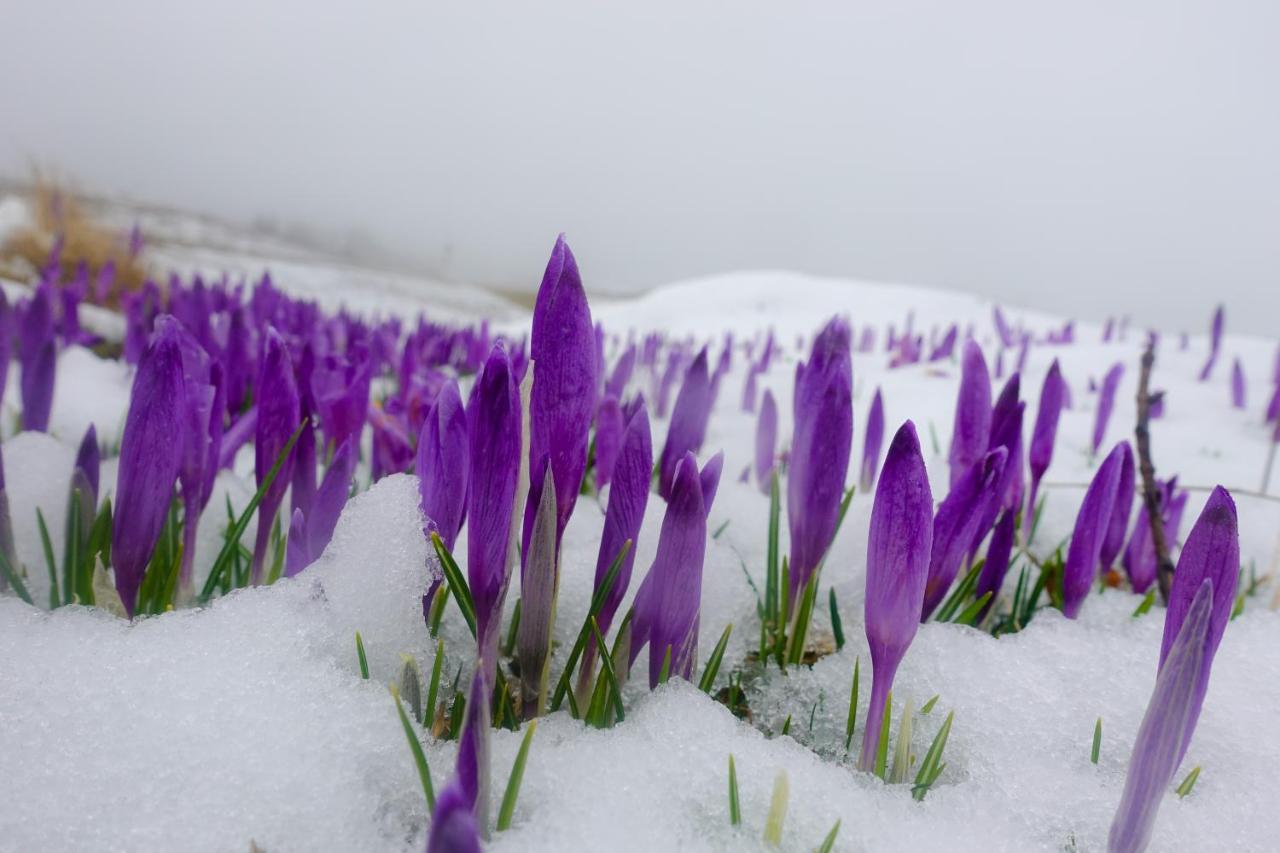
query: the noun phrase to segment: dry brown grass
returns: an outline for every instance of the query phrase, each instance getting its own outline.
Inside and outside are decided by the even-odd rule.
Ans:
[[[30,200],[34,224],[15,233],[0,247],[0,266],[17,269],[27,266],[38,271],[47,265],[52,248],[59,234],[64,238],[60,260],[61,275],[64,281],[72,278],[82,261],[88,267],[91,282],[96,282],[98,273],[108,261],[114,261],[116,270],[113,287],[105,303],[116,307],[121,293],[138,289],[145,279],[145,269],[138,259],[130,256],[127,235],[106,228],[96,221],[74,194],[38,175],[31,191]],[[91,287],[86,299],[98,301]]]

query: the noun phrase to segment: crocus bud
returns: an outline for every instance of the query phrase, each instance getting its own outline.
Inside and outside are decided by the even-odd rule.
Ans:
[[[992,606],[1002,587],[1010,562],[1015,531],[1016,509],[1005,509],[994,527],[982,568],[974,588],[974,597],[979,598],[990,592],[991,598],[979,613],[979,622],[985,616]]]
[[[467,561],[468,582],[476,610],[477,638],[486,673],[494,671],[502,611],[510,575],[509,548],[512,541],[511,526],[520,468],[522,417],[520,397],[504,344],[499,341],[492,350],[476,383],[472,406],[468,413],[469,457],[467,527],[468,538]]]
[[[481,853],[482,847],[478,825],[470,803],[457,780],[453,780],[438,794],[432,817],[426,853]]]
[[[267,328],[262,363],[257,382],[258,413],[255,442],[255,477],[260,488],[300,423],[299,400],[292,364],[285,344],[275,328]],[[272,526],[293,474],[293,455],[291,450],[259,504],[257,529],[251,576],[254,584],[262,583],[265,558],[269,547]]]
[[[611,480],[621,445],[625,425],[622,410],[617,398],[607,395],[602,400],[596,412],[595,451],[595,477],[597,490],[603,489]]]
[[[556,489],[556,546],[574,509],[585,469],[590,427],[597,393],[596,339],[586,297],[575,259],[562,234],[558,238],[545,271],[534,308],[530,346],[534,375],[529,402],[529,442],[530,490],[525,508],[522,544],[527,551],[544,480],[543,464],[550,464]]]
[[[1194,729],[1205,695],[1204,688],[1214,651],[1210,640],[1212,602],[1215,592],[1212,580],[1205,577],[1199,584],[1169,648],[1169,654],[1157,677],[1154,689],[1135,741],[1127,772],[1124,791],[1110,830],[1108,842],[1108,853],[1141,853],[1149,844],[1160,803],[1171,783]]]
[[[1138,513],[1129,542],[1125,549],[1123,563],[1133,591],[1144,594],[1157,577],[1157,561],[1145,502],[1140,502]],[[1189,495],[1185,490],[1177,491],[1175,479],[1161,485],[1161,511],[1166,542],[1176,542],[1180,523]]]
[[[1062,587],[1063,613],[1070,619],[1076,618],[1097,574],[1102,547],[1111,524],[1116,495],[1119,488],[1126,449],[1122,442],[1116,445],[1099,468],[1086,491],[1075,523],[1063,569]]]
[[[984,455],[988,449],[992,412],[990,376],[981,348],[973,339],[965,341],[962,357],[962,373],[957,399],[949,458],[951,476],[950,481],[953,489],[960,480]]]
[[[1246,409],[1246,380],[1241,360],[1237,356],[1233,362],[1231,378],[1231,396],[1233,408]]]
[[[1224,326],[1224,307],[1220,304],[1215,310],[1211,324],[1210,339],[1210,351],[1199,377],[1200,382],[1207,381],[1219,355]]]
[[[116,588],[128,614],[132,616],[136,607],[138,590],[168,513],[183,454],[184,379],[176,326],[165,326],[142,355],[132,388],[129,408],[122,437],[113,517],[112,554]]]
[[[869,715],[859,765],[864,770],[871,769],[876,754],[880,727],[873,722],[880,720],[899,665],[916,633],[923,602],[933,539],[932,496],[914,424],[907,420],[892,439],[875,493],[868,537],[866,588],[864,619],[873,664],[873,683]]]
[[[1117,446],[1121,449],[1122,455],[1120,473],[1110,521],[1099,554],[1099,562],[1103,571],[1110,569],[1124,544],[1136,489],[1134,457],[1131,447],[1127,441],[1122,441]]]
[[[1108,370],[1101,384],[1092,435],[1092,451],[1095,455],[1102,445],[1114,405],[1115,396],[1124,372],[1124,363],[1118,362]]]
[[[301,509],[296,509],[292,517],[286,551],[285,576],[293,577],[318,559],[330,541],[341,513],[349,497],[356,461],[356,454],[349,438],[337,451],[310,505],[310,515],[304,515]]]
[[[638,538],[646,509],[653,466],[653,456],[648,414],[642,402],[627,424],[614,472],[595,571],[595,588],[599,589],[625,542],[632,541],[633,545],[626,554],[615,581],[600,610],[597,621],[602,632],[607,632],[629,585],[636,553],[634,545]],[[591,654],[592,646],[588,643],[587,652]]]
[[[822,560],[834,537],[847,474],[852,442],[852,375],[849,326],[841,318],[833,318],[815,337],[808,363],[797,365],[797,380],[793,401],[794,429],[787,486],[787,509],[790,534],[790,594],[788,600],[792,606]]]
[[[860,475],[860,488],[865,492],[870,490],[875,482],[885,427],[885,423],[881,389],[877,386],[868,414],[864,442],[864,449]]]
[[[450,379],[441,388],[422,425],[418,440],[415,468],[418,476],[421,506],[427,522],[427,531],[436,530],[447,548],[452,550],[463,523],[467,503],[468,483],[468,439],[466,415],[456,381]]]
[[[517,658],[519,662],[523,715],[527,720],[541,715],[545,701],[557,589],[556,511],[553,473],[548,464],[543,464],[544,475],[539,504],[529,538],[521,579],[521,613],[517,636]]]
[[[939,506],[932,525],[932,544],[922,610],[919,615],[920,621],[925,621],[945,598],[960,569],[964,559],[976,537],[977,530],[991,503],[999,500],[998,488],[1008,456],[1007,449],[1000,447],[981,458],[960,479]]]
[[[659,463],[659,494],[669,501],[676,468],[686,454],[698,452],[704,439],[710,415],[712,396],[708,366],[707,351],[704,346],[687,371],[674,405]]]
[[[1034,516],[1036,499],[1039,484],[1052,459],[1058,423],[1064,401],[1065,387],[1056,358],[1052,363],[1043,383],[1035,422],[1028,451],[1028,462],[1031,473],[1031,483],[1025,517],[1029,520]]]
[[[456,778],[463,793],[470,805],[481,834],[487,837],[489,809],[490,751],[489,739],[490,735],[489,695],[484,672],[478,667],[472,679],[466,706],[466,715],[459,741],[456,769]]]
[[[629,344],[614,366],[613,370],[608,379],[605,386],[605,396],[611,396],[618,400],[623,398],[632,375],[637,357],[637,351],[634,344]]]
[[[770,493],[772,475],[775,467],[778,423],[778,415],[776,403],[770,390],[766,389],[757,422],[755,442],[755,473],[758,486],[763,493]]]

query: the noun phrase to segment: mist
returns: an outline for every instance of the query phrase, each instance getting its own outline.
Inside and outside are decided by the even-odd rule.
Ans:
[[[1266,2],[1031,3],[1015,0],[773,3],[755,2],[546,3],[265,3],[79,2],[11,3],[0,63],[0,174],[22,178],[35,162],[92,191],[196,210],[244,223],[264,218],[328,234],[335,245],[376,245],[384,261],[450,279],[518,289],[535,287],[556,233],[567,231],[590,288],[618,293],[728,269],[773,268],[956,288],[1087,319],[1125,313],[1168,328],[1206,329],[1211,306],[1225,301],[1231,330],[1274,335],[1280,310],[1280,110],[1276,110],[1280,6]]]

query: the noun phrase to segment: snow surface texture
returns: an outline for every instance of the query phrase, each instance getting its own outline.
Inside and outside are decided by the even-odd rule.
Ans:
[[[126,623],[80,607],[46,614],[8,597],[0,600],[0,849],[229,850],[418,850],[423,846],[428,816],[387,685],[408,653],[429,673],[435,648],[424,630],[418,598],[429,572],[412,476],[386,478],[349,505],[322,560],[293,581],[232,594],[209,607]],[[557,714],[538,725],[512,829],[493,837],[490,850],[715,850],[764,848],[760,840],[774,777],[785,770],[791,791],[782,848],[811,851],[839,818],[837,850],[1101,850],[1120,794],[1130,750],[1154,680],[1163,611],[1132,619],[1139,598],[1117,590],[1090,597],[1076,623],[1044,610],[1023,633],[998,639],[959,625],[926,624],[903,662],[895,688],[895,723],[903,701],[941,697],[930,715],[918,717],[913,744],[919,757],[949,710],[956,711],[944,773],[923,802],[854,770],[842,744],[853,662],[860,657],[864,722],[871,672],[861,623],[869,496],[858,494],[828,560],[822,582],[836,588],[848,644],[812,667],[750,687],[753,727],[686,684],[672,683],[651,694],[632,681],[626,722],[604,733]],[[1217,657],[1208,700],[1179,777],[1197,763],[1205,768],[1191,797],[1165,796],[1152,850],[1273,849],[1280,832],[1276,780],[1280,743],[1272,718],[1280,703],[1280,617],[1267,606],[1275,589],[1268,585],[1229,626]],[[989,303],[953,294],[758,272],[679,285],[595,311],[612,335],[661,329],[719,343],[723,332],[776,328],[784,354],[759,384],[778,396],[782,445],[787,445],[797,340],[836,312],[883,331],[914,310],[916,329],[970,322],[994,363]],[[1175,334],[1164,336],[1153,384],[1168,391],[1165,416],[1152,424],[1155,464],[1187,485],[1232,487],[1240,510],[1242,557],[1262,574],[1275,568],[1278,506],[1243,493],[1259,488],[1270,433],[1261,424],[1274,358],[1274,343],[1229,336],[1211,380],[1196,382],[1208,345],[1200,335],[1182,352]],[[700,644],[704,661],[726,623],[736,626],[720,681],[755,643],[754,595],[743,572],[763,583],[767,498],[736,476],[753,458],[755,416],[740,412],[746,360],[739,351],[720,392],[702,457],[725,450],[725,472],[708,527],[725,531],[707,545]],[[1044,554],[1068,535],[1093,464],[1087,451],[1097,397],[1087,387],[1118,360],[1127,365],[1104,448],[1132,433],[1140,333],[1104,345],[1098,327],[1082,326],[1074,346],[1032,348],[1022,390],[1031,413],[1050,360],[1060,358],[1075,406],[1064,413],[1035,550]],[[3,444],[20,558],[29,566],[43,566],[33,514],[37,505],[57,532],[76,441],[89,420],[118,423],[127,378],[73,350],[63,358],[105,378],[54,400],[54,436],[19,434]],[[890,370],[881,347],[855,357],[855,472],[868,405],[882,385],[889,430],[910,416],[919,426],[936,498],[942,497],[958,368],[951,361]],[[566,531],[553,672],[558,672],[589,599],[604,502],[584,497]],[[471,642],[455,608],[448,608],[444,628],[447,677],[471,664]],[[499,800],[520,736],[494,731],[492,800]],[[662,507],[653,496],[639,541],[633,591],[653,557]],[[738,769],[744,824],[727,823],[727,760],[732,752]],[[452,773],[454,745],[424,739],[437,787]],[[1237,354],[1251,382],[1248,408],[1231,409],[1228,375]],[[243,465],[219,478],[237,506],[248,500],[250,474]],[[222,520],[205,518],[199,561],[207,573]],[[372,680],[360,679],[352,638],[359,629],[368,651]],[[1060,321],[1011,310],[1010,319],[1040,330]],[[1100,764],[1088,761],[1096,718],[1104,719]],[[1197,490],[1187,508],[1184,535],[1206,497]],[[824,587],[814,632],[828,631]],[[634,386],[649,391],[650,376],[638,370]],[[40,575],[32,570],[32,594],[40,602]],[[225,514],[217,492],[210,511]]]

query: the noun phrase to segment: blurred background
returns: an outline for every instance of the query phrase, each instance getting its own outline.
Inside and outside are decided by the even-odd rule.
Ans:
[[[533,291],[557,232],[567,231],[591,289],[620,294],[717,271],[769,268],[955,288],[1088,319],[1126,312],[1170,328],[1203,328],[1212,305],[1225,301],[1232,330],[1273,334],[1280,311],[1280,110],[1276,109],[1280,4],[1263,0],[1040,3],[1012,0],[769,3],[652,0],[646,3],[326,2],[228,0],[200,5],[149,0],[17,3],[10,0],[0,61],[0,178],[24,183],[36,167],[87,194],[200,213],[368,265],[518,293]]]

